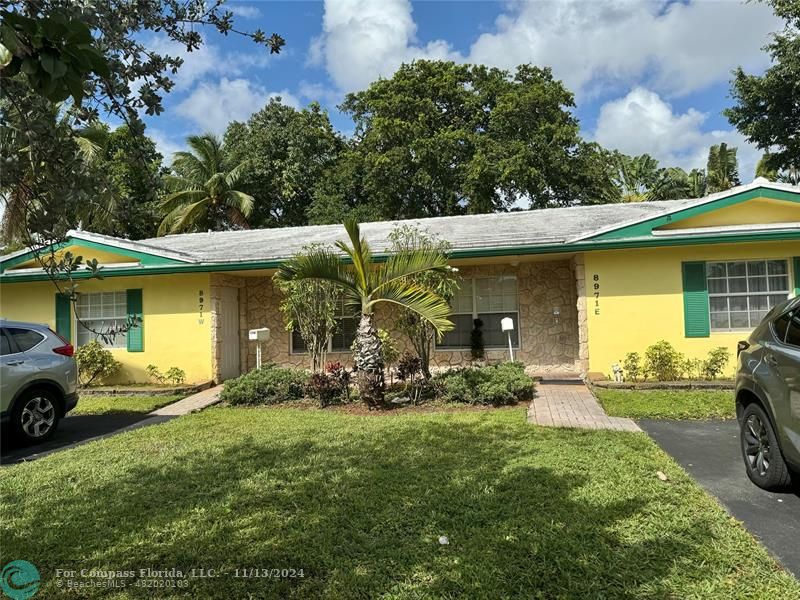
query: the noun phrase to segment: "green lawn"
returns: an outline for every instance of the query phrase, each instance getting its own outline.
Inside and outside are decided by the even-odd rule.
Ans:
[[[672,419],[731,419],[736,417],[733,390],[618,390],[595,388],[594,392],[605,410],[611,416],[637,418]]]
[[[526,425],[522,409],[418,415],[356,416],[326,411],[287,409],[241,409],[220,407],[102,440],[34,461],[0,469],[0,563],[25,557],[42,571],[42,598],[66,594],[54,579],[54,569],[215,569],[216,578],[190,579],[181,591],[194,598],[502,598],[800,598],[800,585],[644,434],[546,429]],[[301,569],[303,578],[234,578],[236,568]],[[175,591],[130,587],[116,591],[115,598],[175,595]],[[86,588],[79,597],[103,596],[107,590]],[[665,483],[656,476],[659,469],[670,477]]]
[[[148,413],[161,407],[181,399],[184,396],[178,395],[120,396],[107,396],[81,395],[77,405],[69,414],[74,415],[93,415],[117,413]]]

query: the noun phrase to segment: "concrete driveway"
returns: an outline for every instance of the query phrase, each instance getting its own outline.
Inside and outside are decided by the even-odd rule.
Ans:
[[[744,523],[745,527],[763,543],[796,577],[800,578],[800,487],[796,493],[775,493],[765,492],[751,483],[745,473],[739,445],[737,421],[697,421],[639,420],[639,424],[664,450],[675,458],[705,489],[718,498],[733,516]]]

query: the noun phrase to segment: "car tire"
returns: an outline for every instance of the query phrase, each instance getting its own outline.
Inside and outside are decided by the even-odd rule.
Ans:
[[[23,392],[16,402],[11,417],[11,426],[16,437],[27,443],[39,443],[47,440],[54,434],[58,426],[60,418],[60,402],[56,395],[48,390],[40,388],[33,388]]]
[[[748,478],[760,488],[771,491],[778,491],[788,488],[791,484],[791,475],[781,452],[773,426],[768,416],[762,407],[755,403],[751,403],[745,408],[742,414],[740,430],[740,444]]]

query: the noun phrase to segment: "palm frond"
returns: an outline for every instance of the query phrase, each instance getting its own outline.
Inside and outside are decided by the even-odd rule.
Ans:
[[[448,331],[452,330],[454,326],[450,319],[451,309],[448,303],[440,296],[426,288],[406,280],[396,279],[382,287],[380,295],[376,295],[367,305],[367,308],[371,308],[376,304],[383,302],[391,303],[411,311],[430,323],[439,336]]]
[[[180,232],[195,226],[205,214],[208,208],[209,199],[207,197],[199,201],[191,204],[179,205],[165,217],[158,229],[158,235],[161,236],[170,233],[175,233]]]
[[[378,277],[379,282],[375,291],[381,290],[385,286],[395,281],[407,278],[425,272],[443,272],[449,269],[446,256],[437,250],[416,249],[392,255],[380,269]]]
[[[160,210],[167,212],[174,210],[175,208],[189,204],[195,203],[207,197],[206,191],[201,189],[185,189],[168,195],[160,202]]]
[[[226,174],[225,179],[225,183],[229,188],[233,188],[238,182],[250,164],[250,161],[244,161],[238,165],[234,167]]]
[[[254,206],[255,200],[252,196],[236,190],[230,190],[224,193],[223,199],[226,205],[237,210],[245,217],[249,217],[253,210]]]
[[[344,291],[360,295],[360,291],[354,281],[352,272],[345,268],[337,254],[325,247],[311,250],[304,254],[298,255],[287,261],[281,266],[275,277],[280,281],[286,281],[306,279],[314,279],[330,281],[337,285]]]
[[[344,252],[350,259],[352,263],[355,277],[361,288],[366,291],[373,287],[370,283],[372,272],[373,262],[371,249],[365,238],[361,237],[360,228],[357,218],[349,217],[344,221],[344,226],[350,240],[351,245],[348,247],[343,241],[337,241],[336,246]]]

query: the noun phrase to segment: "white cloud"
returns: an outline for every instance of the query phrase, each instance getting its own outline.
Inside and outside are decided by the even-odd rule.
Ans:
[[[298,99],[286,90],[278,92],[269,92],[264,88],[245,79],[229,79],[224,77],[216,83],[202,82],[182,101],[176,107],[177,114],[191,120],[205,130],[219,135],[224,132],[229,122],[235,120],[244,121],[254,112],[260,109],[272,98],[280,97],[283,103],[296,108],[300,106]]]
[[[747,142],[737,130],[716,130],[704,132],[700,129],[708,116],[692,108],[681,114],[674,112],[673,108],[656,93],[641,87],[636,87],[624,97],[605,103],[601,108],[593,138],[602,145],[632,155],[647,153],[658,159],[662,166],[679,166],[687,170],[705,167],[709,146],[723,142],[738,148],[739,174],[742,181],[748,183],[754,178],[755,166],[762,153]]]
[[[167,133],[160,129],[149,127],[146,131],[146,135],[152,139],[155,143],[157,151],[162,155],[164,164],[169,165],[172,161],[174,153],[185,149],[184,145],[173,140]]]
[[[423,46],[416,45],[416,25],[411,15],[412,9],[409,0],[326,0],[322,35],[312,41],[308,57],[310,62],[324,64],[333,81],[343,92],[361,89],[380,76],[390,76],[401,63],[423,58],[460,60],[460,55],[444,40],[433,41]]]
[[[496,19],[494,30],[478,37],[466,57],[456,52],[446,40],[434,40],[422,46],[416,39],[416,28],[409,0],[326,0],[322,34],[310,44],[308,62],[324,65],[333,80],[343,91],[359,90],[378,77],[391,75],[400,64],[417,58],[448,59],[512,68],[524,62],[553,67],[554,74],[580,95],[624,87],[643,80],[650,87],[668,95],[687,93],[729,78],[731,69],[740,64],[751,70],[765,65],[768,57],[759,49],[767,42],[769,32],[779,29],[781,24],[767,5],[759,3],[719,2],[649,2],[641,0],[565,0],[510,3],[507,11]]]
[[[334,107],[343,101],[343,93],[337,90],[320,83],[314,83],[303,80],[298,86],[298,94],[309,101],[316,101],[325,106]]]
[[[246,19],[253,19],[261,16],[261,11],[255,6],[239,3],[241,2],[231,2],[224,5],[223,8],[228,10],[236,16]]]
[[[267,52],[261,48],[256,49],[253,53],[223,53],[216,45],[205,43],[195,50],[189,52],[181,44],[168,39],[164,36],[155,36],[145,43],[149,49],[162,55],[182,58],[184,62],[175,75],[168,74],[175,83],[174,92],[187,91],[194,83],[205,78],[216,75],[239,76],[254,68],[267,68],[269,61]]]

